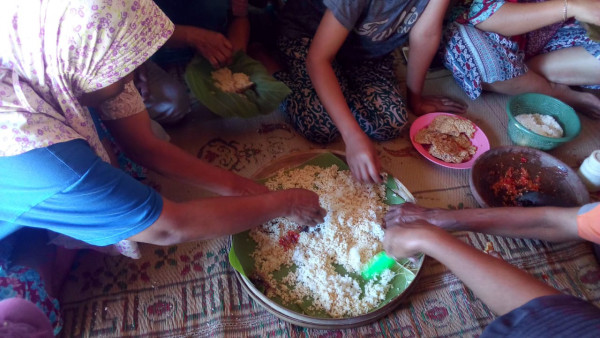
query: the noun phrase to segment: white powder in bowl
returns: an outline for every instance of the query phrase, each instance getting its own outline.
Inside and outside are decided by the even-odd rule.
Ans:
[[[537,134],[548,137],[557,138],[563,137],[563,130],[559,124],[554,118],[553,116],[539,114],[535,114],[523,114],[516,116],[516,120],[528,129]]]

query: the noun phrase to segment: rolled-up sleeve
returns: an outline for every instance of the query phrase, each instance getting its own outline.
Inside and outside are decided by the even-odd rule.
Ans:
[[[578,233],[580,237],[584,239],[595,243],[600,245],[600,202],[596,202],[585,205],[581,207],[578,213],[577,219]]]

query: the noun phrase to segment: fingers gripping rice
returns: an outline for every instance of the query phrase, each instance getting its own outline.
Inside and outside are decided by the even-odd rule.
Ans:
[[[337,166],[326,168],[308,166],[286,172],[281,170],[265,184],[272,190],[294,188],[306,188],[319,194],[322,207],[328,211],[325,221],[315,229],[301,232],[302,226],[283,218],[273,220],[251,231],[250,236],[259,244],[253,255],[257,271],[270,287],[267,291],[267,297],[279,296],[287,303],[302,303],[305,299],[310,298],[315,310],[323,310],[333,317],[357,316],[368,312],[381,303],[385,299],[393,274],[389,269],[380,278],[366,282],[362,291],[356,275],[340,274],[339,265],[348,272],[359,275],[362,268],[377,252],[382,251],[383,230],[381,226],[382,218],[388,207],[383,203],[386,188],[382,185],[362,185],[352,178],[349,171],[339,171]],[[293,263],[298,268],[286,276],[281,284],[273,276],[273,272],[284,266],[291,267]]]

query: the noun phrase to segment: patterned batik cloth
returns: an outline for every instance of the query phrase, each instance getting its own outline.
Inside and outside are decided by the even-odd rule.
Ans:
[[[41,279],[39,274],[33,269],[22,266],[16,266],[8,267],[4,261],[0,260],[0,300],[17,297],[26,299],[33,303],[44,312],[50,321],[55,335],[59,333],[63,324],[58,300],[48,295],[45,289],[44,283]]]
[[[324,144],[329,143],[339,136],[339,131],[324,108],[314,88],[306,67],[306,60],[308,49],[324,15],[328,10],[347,31],[348,35],[336,54],[332,67],[349,109],[362,129],[368,136],[377,141],[386,141],[398,137],[407,122],[407,114],[404,99],[399,92],[399,86],[395,72],[393,52],[406,43],[410,31],[427,6],[428,0],[413,0],[398,2],[391,1],[347,0],[288,0],[279,15],[280,27],[280,36],[277,43],[286,71],[274,75],[293,91],[282,104],[281,108],[297,131],[311,141]]]
[[[55,335],[59,333],[62,327],[63,323],[58,300],[50,296],[46,291],[45,285],[37,271],[28,267],[11,264],[10,258],[15,244],[15,237],[11,236],[0,241],[0,300],[12,298],[22,298],[27,300],[34,304],[43,311],[50,321]]]
[[[342,90],[350,109],[361,128],[368,136],[377,141],[385,141],[398,137],[402,129],[407,124],[407,110],[402,96],[399,91],[399,83],[394,71],[394,57],[390,54],[383,57],[374,59],[356,60],[346,63],[341,60],[335,60],[332,65]],[[340,133],[322,104],[313,86],[307,70],[305,60],[311,40],[307,38],[299,39],[279,38],[278,47],[282,53],[287,72],[279,72],[273,75],[286,84],[293,91],[282,103],[280,108],[286,115],[296,130],[309,140],[323,144],[332,142]]]

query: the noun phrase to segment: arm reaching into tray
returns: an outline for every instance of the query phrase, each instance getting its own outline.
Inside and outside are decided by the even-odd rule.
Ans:
[[[451,210],[432,208],[427,208],[411,203],[391,206],[386,221],[393,223],[399,222],[408,223],[423,221],[427,222],[450,231],[471,231],[504,236],[522,238],[533,238],[551,241],[562,241],[582,239],[578,231],[577,223],[579,207],[570,208],[552,207],[514,207],[480,208]]]
[[[419,221],[410,224],[389,221],[384,240],[384,248],[387,253],[397,257],[408,257],[418,252],[426,254],[442,263],[467,285],[494,313],[500,316],[486,327],[480,337],[517,336],[529,336],[534,333],[541,336],[554,336],[571,335],[575,332],[586,334],[596,331],[600,322],[600,309],[589,303],[576,297],[564,294],[504,261],[500,259],[482,252],[462,242],[443,229],[423,221]]]

